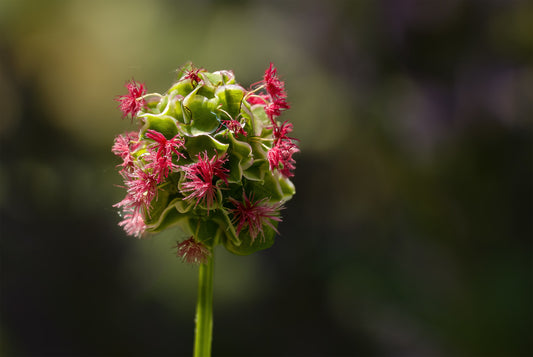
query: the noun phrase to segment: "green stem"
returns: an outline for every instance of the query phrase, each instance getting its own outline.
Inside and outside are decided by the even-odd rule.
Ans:
[[[212,317],[213,295],[214,251],[212,251],[205,264],[201,264],[199,268],[198,296],[196,314],[196,324],[194,350],[194,357],[207,357],[211,356],[212,331],[213,321]]]

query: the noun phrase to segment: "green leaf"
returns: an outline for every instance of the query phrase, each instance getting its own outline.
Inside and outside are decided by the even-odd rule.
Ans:
[[[223,79],[224,79],[221,73],[217,72],[212,73],[208,72],[201,72],[199,75],[204,81],[208,83],[208,85],[214,86],[218,86],[224,84]]]
[[[215,94],[216,87],[222,83],[222,77],[214,75],[208,72],[200,72],[198,76],[202,79],[201,86],[197,94],[204,96],[208,98],[214,98]]]
[[[168,96],[164,96],[158,101],[160,102],[155,102],[149,101],[147,102],[150,108],[154,108],[148,113],[157,114],[158,114],[162,112],[166,107],[168,103],[169,98]]]
[[[263,143],[258,141],[250,141],[250,145],[252,148],[252,154],[255,160],[261,160],[259,159],[267,160],[268,154],[268,147],[265,146],[265,143],[267,144],[271,144],[272,143],[267,141],[267,142]]]
[[[279,179],[276,177],[269,171],[264,172],[263,181],[246,181],[246,192],[254,192],[255,198],[257,199],[261,199],[266,197],[271,203],[275,202],[279,202],[283,201],[284,197],[280,186]]]
[[[146,218],[148,230],[152,232],[158,232],[163,230],[168,227],[175,225],[183,225],[184,220],[187,218],[187,214],[183,214],[191,209],[192,205],[186,202],[180,197],[175,198],[168,202],[168,193],[166,196],[164,191],[158,193],[158,198],[152,202],[152,206],[150,210],[150,216]]]
[[[143,139],[145,134],[148,129],[157,131],[164,135],[167,139],[171,139],[178,134],[178,128],[175,120],[171,118],[167,117],[147,116],[149,117],[145,117],[145,124],[142,130]]]
[[[195,88],[192,84],[190,80],[191,79],[184,79],[174,84],[168,91],[169,92],[176,91],[177,94],[184,96],[186,96],[192,92]]]
[[[207,72],[202,72],[201,75],[204,80],[208,80],[212,85],[217,86],[228,84],[233,84],[235,83],[235,79],[234,75],[232,71],[223,70],[221,71],[216,71],[211,73]]]
[[[160,104],[160,113],[166,110],[165,114],[171,116],[182,124],[184,121],[182,102],[183,96],[176,91],[171,91],[165,96],[161,99]],[[167,109],[167,104],[170,100],[170,102]]]
[[[215,94],[219,99],[222,105],[222,109],[226,111],[231,117],[230,119],[236,119],[241,110],[241,104],[244,97],[244,90],[241,86],[232,84],[218,87]]]
[[[211,99],[215,97],[215,93],[216,87],[211,85],[210,85],[205,84],[201,86],[197,93],[197,94],[205,97],[209,99]]]
[[[269,165],[267,160],[263,159],[258,159],[260,160],[254,160],[253,164],[250,167],[243,171],[243,176],[250,180],[263,182],[265,173],[269,170]]]
[[[254,239],[250,236],[247,229],[240,232],[239,239],[243,242],[237,246],[233,241],[229,240],[225,241],[224,244],[227,250],[235,254],[240,255],[248,255],[258,251],[270,248],[274,244],[276,232],[270,227],[266,225],[263,225],[264,237],[260,234]],[[276,226],[278,224],[273,224]]]
[[[282,191],[283,197],[284,200],[288,200],[296,193],[294,184],[292,183],[290,179],[284,177],[280,177],[279,180],[280,186]]]
[[[242,244],[242,242],[237,235],[234,227],[226,211],[226,210],[223,209],[219,211],[225,225],[224,234],[225,232],[225,237],[231,241],[233,245],[234,245],[238,246]]]
[[[169,196],[169,192],[160,190],[158,192],[157,199],[154,199],[151,204],[149,212],[149,216],[145,218],[146,225],[153,225],[157,222],[164,211],[168,206]]]
[[[190,216],[187,222],[188,229],[196,239],[204,244],[209,247],[213,247],[216,240],[215,238],[219,235],[220,222],[220,218],[215,217],[213,211],[213,215],[209,216]]]
[[[191,124],[190,122],[189,130],[192,135],[205,134],[214,132],[220,125],[216,109],[218,104],[218,98],[209,99],[206,97],[199,95],[190,95],[183,100],[184,114],[186,110],[189,116],[190,115]]]
[[[173,206],[169,206],[163,213],[160,218],[154,225],[148,226],[147,231],[155,233],[162,231],[167,228],[177,225],[183,227],[181,229],[186,228],[185,223],[188,217],[182,214]]]
[[[272,129],[268,129],[266,128],[273,126],[269,119],[264,110],[264,106],[256,105],[252,107],[252,113],[251,120],[253,120],[253,126],[255,131],[254,135],[262,137],[270,137],[272,133]]]
[[[239,158],[238,158],[234,155],[230,155],[229,157],[228,164],[230,172],[228,178],[228,182],[233,183],[239,183],[241,180],[243,171],[241,166]]]
[[[228,131],[224,131],[214,136],[217,140],[223,143],[227,143],[229,146],[228,150],[229,158],[230,176],[229,181],[235,183],[240,182],[243,170],[246,169],[252,165],[253,159],[251,154],[252,150],[251,146],[247,143],[236,139],[232,133]]]
[[[226,152],[230,144],[225,144],[215,139],[209,135],[199,135],[197,136],[185,136],[185,145],[190,157],[193,158],[201,152],[207,151],[209,156],[214,156],[212,155],[217,154],[220,156]]]
[[[253,156],[251,155],[252,151],[250,145],[242,141],[234,140],[231,147],[232,151],[232,155],[233,155],[239,158],[240,164],[243,170],[249,168],[253,163]]]
[[[223,80],[223,84],[234,84],[236,83],[235,78],[233,71],[229,70],[222,70],[218,71],[212,73],[217,74],[223,75],[222,76]]]

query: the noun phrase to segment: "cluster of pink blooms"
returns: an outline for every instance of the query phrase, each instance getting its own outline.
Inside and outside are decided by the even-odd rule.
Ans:
[[[233,206],[227,208],[220,204],[218,196],[219,188],[228,189],[230,172],[228,153],[209,155],[207,149],[194,155],[187,153],[186,138],[180,130],[171,138],[156,130],[142,128],[137,132],[129,132],[116,137],[111,151],[123,160],[119,165],[126,192],[125,198],[114,206],[121,210],[122,221],[118,224],[130,235],[140,237],[150,228],[146,222],[151,216],[152,205],[158,200],[158,193],[163,189],[179,193],[184,201],[193,205],[194,209],[199,205],[207,208],[207,216],[210,210],[221,208],[231,216],[231,222],[238,236],[245,229],[253,240],[264,233],[263,227],[267,226],[277,232],[274,222],[280,222],[279,212],[282,207],[282,203],[271,203],[266,197],[254,201],[254,193],[247,194],[243,191],[241,200],[230,196],[227,201]],[[293,129],[292,124],[286,121],[280,124],[276,119],[289,107],[284,84],[277,75],[272,63],[265,73],[262,81],[252,85],[244,98],[249,104],[262,106],[271,123],[272,143],[268,150],[267,156],[270,170],[286,178],[292,177],[295,163],[293,156],[299,150],[294,138],[287,136]],[[125,85],[129,93],[116,98],[124,117],[139,118],[141,126],[145,123],[143,114],[149,111],[150,94],[146,95],[145,85],[132,80]],[[177,254],[189,263],[202,263],[209,254],[209,249],[201,242],[192,237],[177,245]],[[227,129],[232,135],[246,137],[254,136],[253,132],[247,132],[240,119],[231,118],[227,120],[220,120],[220,126],[217,131]],[[191,85],[195,86],[202,82],[202,70],[193,67],[180,78],[190,80]],[[181,180],[171,179],[170,175],[180,173]],[[265,94],[257,94],[264,89]]]
[[[266,95],[256,95],[251,97],[251,103],[256,104],[264,104],[264,110],[271,122],[273,131],[274,141],[273,147],[268,151],[268,158],[271,170],[279,170],[281,174],[287,177],[293,177],[294,163],[293,154],[299,151],[298,147],[295,142],[296,139],[286,135],[293,131],[293,125],[287,121],[283,122],[280,126],[277,122],[276,118],[280,116],[282,112],[291,108],[286,100],[287,96],[284,83],[277,75],[277,71],[271,63],[269,67],[265,72],[263,81],[258,84],[264,86],[267,93]]]

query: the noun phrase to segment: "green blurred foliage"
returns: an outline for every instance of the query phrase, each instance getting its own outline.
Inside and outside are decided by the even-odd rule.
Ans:
[[[179,262],[172,247],[184,236],[177,228],[143,240],[128,238],[117,225],[119,218],[112,207],[124,194],[110,149],[114,136],[135,125],[121,118],[113,98],[124,93],[124,83],[132,77],[146,83],[149,91],[160,92],[169,87],[179,66],[189,61],[209,70],[233,69],[240,84],[248,85],[258,81],[270,61],[274,62],[286,84],[292,109],[283,116],[292,121],[303,152],[297,155],[296,195],[287,205],[277,241],[271,249],[245,258],[216,250],[214,355],[245,356],[319,355],[524,356],[533,354],[532,268],[533,158],[532,152],[533,76],[533,7],[531,1],[467,0],[435,1],[390,0],[230,1],[87,1],[71,0],[35,1],[4,0],[0,2],[0,303],[0,352],[6,356],[144,356],[191,355],[196,291],[196,270]]]

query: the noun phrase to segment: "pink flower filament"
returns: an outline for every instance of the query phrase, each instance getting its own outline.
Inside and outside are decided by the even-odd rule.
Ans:
[[[297,140],[287,135],[292,131],[293,125],[286,121],[280,125],[274,122],[272,127],[273,131],[274,141],[272,148],[268,152],[268,158],[270,169],[271,171],[278,170],[284,177],[290,177],[294,176],[293,171],[295,168],[295,161],[292,156],[299,151],[298,145],[292,141]]]
[[[122,112],[124,117],[131,115],[132,118],[135,117],[139,110],[145,107],[145,101],[142,97],[146,94],[146,90],[144,84],[131,80],[125,85],[128,90],[128,94],[126,95],[119,96],[116,100],[120,102],[119,108]]]
[[[190,238],[178,244],[177,245],[177,256],[181,257],[184,262],[191,264],[199,264],[206,263],[208,258],[211,256],[211,253],[207,247],[202,243],[195,240],[194,237],[190,237]]]
[[[280,222],[279,212],[281,208],[281,204],[269,204],[266,198],[253,202],[253,193],[250,199],[243,191],[243,201],[238,201],[232,198],[229,198],[230,202],[236,207],[228,211],[233,214],[232,224],[236,225],[236,233],[239,234],[244,228],[248,228],[248,232],[253,242],[260,232],[264,239],[264,233],[263,226],[266,225],[278,232],[274,225],[273,226],[272,221]]]
[[[177,150],[184,147],[184,140],[178,135],[169,140],[162,134],[154,130],[147,130],[146,137],[156,142],[148,146],[149,152],[146,159],[149,163],[145,166],[149,169],[151,169],[156,179],[157,183],[163,182],[168,176],[170,172],[178,169],[178,165],[173,163],[173,154],[175,154],[178,161],[180,157],[184,158],[185,156]]]
[[[225,127],[230,131],[236,135],[236,134],[240,134],[244,136],[247,136],[246,130],[245,132],[242,125],[238,120],[231,119],[233,120],[223,120],[222,122]]]
[[[122,158],[123,162],[117,166],[122,166],[121,172],[131,172],[133,169],[135,159],[132,153],[139,147],[138,137],[138,133],[134,132],[130,132],[123,135],[118,135],[115,139],[114,144],[112,148],[112,152],[116,155]]]
[[[186,166],[182,166],[182,169],[185,173],[186,182],[182,183],[181,192],[188,195],[183,199],[188,200],[196,199],[195,207],[201,202],[206,205],[208,212],[213,206],[215,200],[216,188],[216,178],[223,180],[228,185],[227,181],[229,170],[222,165],[227,161],[225,153],[220,159],[216,153],[213,157],[209,158],[206,151],[197,155],[198,162]]]

